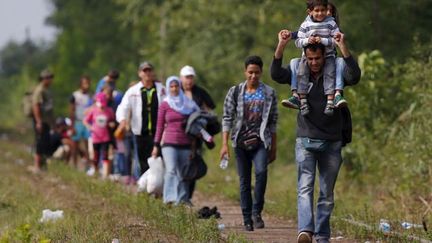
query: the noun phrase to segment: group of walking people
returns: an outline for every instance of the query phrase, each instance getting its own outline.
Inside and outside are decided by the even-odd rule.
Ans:
[[[351,141],[351,116],[343,95],[343,87],[358,83],[361,75],[360,68],[347,47],[344,34],[340,32],[335,20],[335,7],[324,0],[307,0],[308,16],[297,33],[284,29],[278,33],[278,41],[270,68],[271,78],[278,83],[291,85],[294,96],[281,102],[284,107],[298,109],[295,150],[298,176],[297,180],[298,242],[330,242],[330,219],[334,204],[334,188],[342,161],[341,148]],[[73,105],[74,135],[86,136],[85,127],[89,128],[94,149],[93,158],[93,165],[95,172],[100,161],[107,165],[105,174],[110,172],[110,160],[105,152],[111,141],[117,141],[117,150],[121,152],[121,147],[134,147],[140,175],[148,169],[147,158],[162,155],[165,167],[163,198],[164,203],[190,205],[196,181],[182,178],[182,171],[191,165],[193,158],[201,153],[203,141],[212,142],[212,138],[208,139],[201,135],[193,136],[186,131],[186,123],[191,114],[201,111],[212,111],[216,106],[207,92],[195,84],[196,71],[190,66],[183,66],[179,76],[169,76],[164,85],[156,80],[154,66],[149,62],[142,62],[138,69],[139,81],[131,85],[124,95],[116,91],[115,82],[119,72],[112,71],[100,81],[101,91],[93,98],[85,97],[89,85],[81,78],[81,92],[75,92],[71,101]],[[240,185],[240,201],[245,231],[266,227],[261,213],[264,207],[268,165],[276,159],[277,145],[278,100],[275,90],[261,79],[264,69],[264,64],[260,56],[248,56],[244,63],[245,80],[231,87],[228,91],[223,104],[221,159],[231,159],[229,141],[233,148]],[[44,152],[42,140],[49,130],[48,121],[52,114],[52,99],[47,88],[54,76],[50,73],[41,73],[40,86],[33,94],[33,118],[37,136],[36,145],[35,167],[40,168]],[[282,66],[283,52],[290,40],[296,40],[296,45],[302,48],[302,58],[291,61],[287,68]],[[319,172],[319,197],[314,211],[314,187],[317,168]],[[252,167],[255,167],[255,184],[252,198]],[[126,162],[125,173],[131,175],[130,162]],[[342,57],[336,58],[336,46]],[[100,132],[101,127],[105,128],[104,133]],[[81,105],[89,107],[86,111]],[[110,133],[109,128],[116,131]]]
[[[101,166],[102,178],[110,178],[119,174],[123,176],[126,183],[133,183],[150,168],[147,161],[150,157],[162,156],[164,160],[165,170],[163,197],[164,202],[177,204],[181,203],[190,205],[195,185],[195,179],[184,180],[181,173],[185,167],[190,166],[193,157],[202,152],[202,142],[198,141],[201,137],[197,136],[192,136],[186,132],[186,125],[189,115],[195,112],[206,112],[210,115],[216,106],[210,95],[203,89],[195,84],[195,69],[190,66],[184,66],[180,71],[180,76],[172,76],[167,79],[165,85],[156,80],[154,66],[149,62],[144,62],[139,65],[138,70],[139,81],[133,83],[124,94],[116,89],[115,82],[119,76],[119,71],[112,70],[98,82],[96,95],[92,95],[89,90],[90,80],[86,75],[80,79],[80,88],[71,95],[70,102],[70,118],[69,131],[61,134],[63,140],[71,140],[76,143],[70,147],[72,164],[77,165],[77,156],[90,162],[87,174],[91,176],[97,175]],[[52,147],[52,133],[50,136],[50,125],[54,123],[52,117],[53,103],[49,87],[54,77],[52,73],[44,70],[40,76],[40,82],[33,94],[33,120],[36,133],[36,148],[34,170],[39,171],[45,167],[44,159],[53,153],[53,149],[40,149],[44,146]],[[43,130],[38,128],[41,121]],[[137,165],[132,167],[134,159]]]

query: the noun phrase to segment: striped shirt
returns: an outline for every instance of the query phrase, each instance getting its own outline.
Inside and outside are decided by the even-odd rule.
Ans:
[[[308,45],[308,41],[309,37],[314,36],[321,37],[321,42],[326,48],[326,57],[331,56],[336,56],[335,43],[333,36],[338,32],[340,32],[339,28],[333,17],[326,17],[323,21],[319,22],[314,21],[310,16],[307,16],[305,20],[301,25],[298,32],[298,39],[296,39],[295,44],[298,48],[302,48]]]

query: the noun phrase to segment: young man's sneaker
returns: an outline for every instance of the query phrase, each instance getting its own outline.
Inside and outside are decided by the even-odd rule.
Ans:
[[[281,101],[281,104],[285,107],[295,109],[300,109],[300,101],[298,97],[294,96],[290,97],[289,99],[285,99]]]
[[[342,94],[337,93],[339,94],[336,94],[334,101],[334,106],[337,108],[346,107],[348,105],[347,102],[342,95]]]
[[[245,231],[254,231],[254,228],[252,223],[246,223],[244,226]]]
[[[253,220],[255,227],[255,228],[260,229],[264,228],[265,226],[264,222],[260,214],[255,215],[253,216]]]
[[[311,233],[307,232],[303,231],[305,232],[300,232],[298,235],[297,239],[297,243],[312,243],[312,237]]]
[[[333,102],[331,103],[327,102],[324,112],[324,114],[328,116],[332,116],[334,112],[334,107]]]

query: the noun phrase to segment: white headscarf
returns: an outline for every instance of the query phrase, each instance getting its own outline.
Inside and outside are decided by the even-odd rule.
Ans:
[[[195,102],[188,97],[184,95],[184,94],[181,87],[181,83],[178,77],[176,76],[171,76],[167,78],[166,83],[166,88],[170,91],[170,84],[173,82],[177,82],[179,86],[179,94],[176,96],[172,96],[171,92],[169,91],[167,93],[167,97],[166,95],[165,101],[167,101],[170,107],[176,111],[184,115],[188,115],[194,112],[199,110],[199,108]]]

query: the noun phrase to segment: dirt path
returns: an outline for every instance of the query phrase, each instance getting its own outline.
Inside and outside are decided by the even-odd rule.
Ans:
[[[252,232],[244,231],[241,210],[238,202],[231,201],[217,196],[208,197],[199,192],[194,194],[194,207],[197,210],[204,206],[212,207],[217,206],[222,218],[218,220],[218,223],[224,225],[224,229],[221,230],[222,236],[225,238],[231,233],[242,235],[249,241],[256,242],[270,242],[274,243],[279,242],[296,242],[297,231],[296,222],[289,220],[283,220],[264,214],[263,218],[265,222],[265,229],[256,229]],[[333,237],[330,242],[347,243],[357,242],[354,240],[349,240],[342,237]]]

